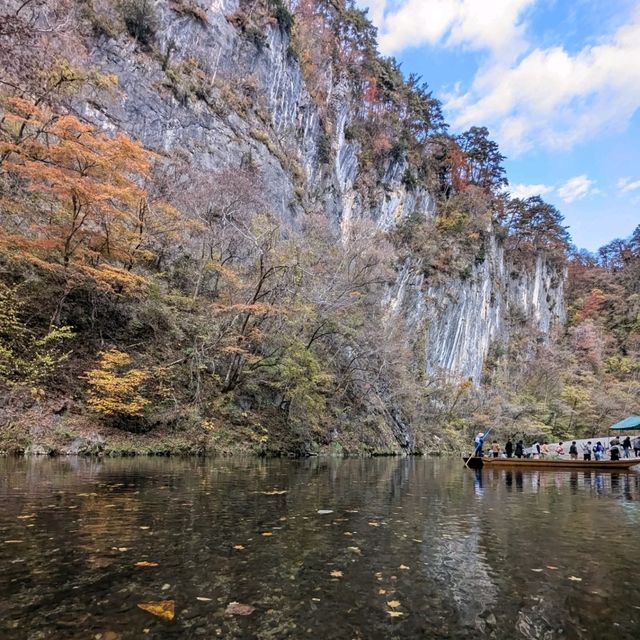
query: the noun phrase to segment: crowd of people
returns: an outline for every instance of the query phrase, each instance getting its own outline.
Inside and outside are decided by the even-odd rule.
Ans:
[[[581,453],[584,461],[594,460],[599,461],[604,460],[608,454],[610,460],[618,460],[622,458],[640,457],[640,436],[633,439],[627,435],[622,441],[616,436],[605,445],[599,440],[594,443],[590,440],[583,442],[578,445],[576,441],[572,441],[566,451],[564,442],[560,442],[556,445],[550,445],[546,440],[541,443],[537,441],[528,447],[524,446],[523,440],[518,440],[514,446],[512,440],[508,439],[504,447],[504,455],[508,458],[516,457],[520,458],[551,459],[564,457],[568,454],[571,460],[578,460]],[[485,434],[479,432],[475,439],[475,455],[484,455],[483,448]],[[494,439],[489,448],[489,455],[496,458],[503,455],[500,443]]]

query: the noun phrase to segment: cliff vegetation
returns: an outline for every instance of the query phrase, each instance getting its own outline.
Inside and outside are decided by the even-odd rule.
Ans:
[[[378,54],[375,28],[351,0],[253,0],[205,2],[194,0],[11,0],[3,5],[0,23],[0,417],[1,450],[148,452],[250,451],[260,453],[438,451],[459,446],[475,430],[495,423],[510,432],[579,434],[631,409],[638,396],[638,238],[612,244],[597,257],[568,251],[569,239],[559,211],[539,198],[511,199],[499,149],[483,126],[455,135],[449,132],[440,105],[419,77],[403,75],[396,61]],[[568,323],[565,327],[564,284],[568,272]]]

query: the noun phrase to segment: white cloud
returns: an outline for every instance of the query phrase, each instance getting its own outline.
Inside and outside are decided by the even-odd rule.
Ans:
[[[363,7],[369,9],[369,17],[375,25],[381,25],[384,19],[384,14],[388,0],[367,0],[369,1],[360,3]]]
[[[512,56],[524,49],[524,30],[522,19],[524,11],[539,0],[361,0],[360,4],[369,7],[372,19],[380,31],[380,47],[385,54],[393,54],[407,47],[425,45],[460,46],[474,50],[487,50],[502,56]]]
[[[550,148],[568,148],[605,130],[624,130],[640,104],[640,5],[630,22],[596,44],[588,45],[574,55],[559,47],[532,50],[515,64],[501,65],[495,62],[482,68],[477,74],[468,93],[447,96],[446,108],[452,116],[454,127],[462,129],[477,123],[488,126],[507,154],[516,154],[540,145]]]
[[[624,131],[640,105],[640,0],[636,0],[636,9],[626,24],[605,36],[591,39],[580,51],[570,52],[562,46],[534,48],[526,39],[528,11],[546,0],[359,0],[360,5],[369,7],[372,19],[378,28],[381,50],[387,54],[397,53],[408,47],[429,45],[486,52],[470,88],[444,96],[446,112],[455,130],[461,130],[473,125],[487,126],[506,154],[514,156],[534,148],[567,149],[604,131]]]
[[[585,175],[581,175],[570,179],[557,188],[557,194],[564,202],[568,204],[580,199],[600,192],[598,190],[593,188],[595,183]]]
[[[509,193],[511,197],[516,198],[525,199],[534,196],[554,196],[568,204],[586,197],[603,193],[595,187],[595,181],[591,179],[586,175],[580,175],[569,179],[559,184],[553,185],[541,184],[512,184],[505,188],[505,191]],[[636,188],[640,188],[640,181],[638,181]],[[631,184],[627,178],[625,184]]]
[[[617,186],[621,193],[626,193],[637,190],[640,190],[640,180],[633,181],[628,177],[622,178],[618,180]]]
[[[541,196],[550,193],[554,190],[553,186],[542,184],[512,184],[506,189],[513,198],[525,199],[534,196]]]

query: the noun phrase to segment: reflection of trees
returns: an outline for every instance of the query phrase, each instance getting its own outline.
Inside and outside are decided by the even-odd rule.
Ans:
[[[514,621],[519,634],[526,638],[556,637],[559,629],[582,638],[585,629],[589,629],[589,637],[607,637],[611,620],[607,612],[616,593],[621,594],[619,587],[628,565],[624,555],[630,553],[617,545],[609,547],[608,540],[618,539],[622,505],[629,504],[628,499],[637,499],[640,476],[624,474],[626,481],[617,474],[578,472],[524,472],[519,482],[514,483],[505,470],[492,470],[484,475],[485,494],[482,503],[482,545],[501,591],[495,610],[498,627],[513,627]],[[640,620],[634,620],[636,630],[640,628]],[[571,575],[581,581],[570,581]],[[634,509],[637,523],[638,511]]]
[[[502,470],[482,474],[483,494],[474,494],[474,475],[453,462],[416,459],[333,460],[154,459],[1,461],[5,473],[0,474],[0,524],[6,539],[23,539],[22,545],[0,545],[0,566],[9,568],[0,586],[0,638],[25,637],[10,627],[16,621],[40,638],[84,638],[111,629],[133,639],[147,626],[159,637],[195,637],[199,627],[207,638],[219,632],[224,638],[391,637],[386,599],[397,599],[407,616],[394,623],[402,637],[430,637],[485,632],[499,638],[554,636],[560,626],[574,631],[586,625],[603,633],[606,616],[594,620],[594,611],[606,611],[626,579],[625,547],[608,549],[596,532],[619,541],[618,526],[637,524],[640,476],[598,477],[594,474],[508,474]],[[171,628],[136,609],[138,601],[175,598],[178,614]],[[257,606],[256,614],[242,619],[225,616],[223,610],[232,599]],[[160,563],[155,569],[134,566],[139,559]],[[343,570],[343,578],[331,580],[331,569]],[[567,581],[572,572],[583,579],[582,584]],[[628,624],[637,631],[640,624],[637,614]],[[288,491],[280,495],[264,495],[275,489]],[[318,509],[332,509],[332,514],[318,515]]]

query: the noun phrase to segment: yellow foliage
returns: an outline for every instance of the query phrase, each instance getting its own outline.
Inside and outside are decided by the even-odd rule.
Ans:
[[[0,283],[0,380],[11,385],[22,384],[32,387],[32,394],[34,398],[42,397],[42,390],[37,386],[52,376],[61,363],[65,361],[70,354],[64,348],[74,335],[70,327],[66,326],[50,328],[47,332],[40,335],[36,334],[23,320],[17,290],[9,288]]]
[[[127,416],[132,417],[141,415],[145,407],[149,404],[149,400],[143,397],[139,392],[143,384],[150,376],[149,372],[133,368],[127,369],[131,364],[131,358],[129,354],[116,350],[112,350],[99,353],[100,357],[99,367],[88,372],[85,377],[89,385],[88,404],[93,411],[105,417]]]
[[[137,606],[141,609],[146,611],[156,616],[169,621],[173,619],[175,615],[175,600],[165,600],[163,601],[140,603]]]

